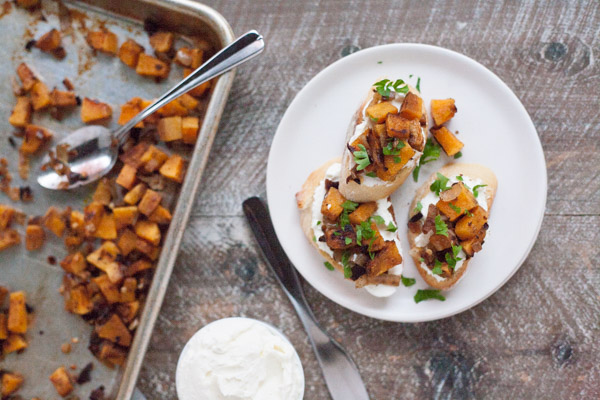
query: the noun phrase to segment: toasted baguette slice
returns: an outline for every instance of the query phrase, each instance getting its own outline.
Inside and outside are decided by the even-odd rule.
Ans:
[[[415,150],[415,154],[400,171],[392,181],[385,181],[378,178],[372,178],[368,180],[373,184],[358,183],[353,180],[347,180],[355,163],[352,154],[348,148],[348,144],[354,135],[356,127],[362,124],[368,117],[365,111],[372,101],[375,93],[371,87],[367,96],[353,116],[347,131],[344,149],[342,159],[342,167],[339,191],[348,199],[357,202],[362,202],[375,201],[389,196],[405,181],[415,167],[422,153],[421,151]],[[427,140],[428,122],[422,127],[423,143]],[[409,91],[421,97],[420,92],[415,88],[409,85]],[[423,102],[423,114],[427,122],[428,118],[424,100]],[[366,125],[370,125],[369,121]]]
[[[296,196],[297,205],[300,212],[300,223],[302,230],[309,241],[319,252],[323,258],[333,266],[337,270],[343,274],[344,269],[341,263],[335,260],[332,256],[321,249],[318,243],[315,239],[321,236],[323,232],[315,232],[312,225],[313,217],[313,207],[315,192],[321,185],[330,167],[336,164],[340,165],[340,159],[336,158],[329,161],[311,173]],[[377,297],[388,297],[396,291],[397,287],[380,284],[376,285],[370,284],[366,284],[365,288],[369,293]],[[403,263],[399,266],[394,267],[393,275],[400,276]],[[401,255],[401,249],[399,237],[396,232],[394,239],[397,239],[397,244],[398,250]],[[394,219],[394,212],[391,206],[388,209]],[[336,180],[340,178],[336,177]]]
[[[414,199],[409,209],[409,220],[418,203],[424,199],[431,193],[430,186],[436,180],[438,172],[449,178],[453,178],[460,175],[471,179],[480,181],[488,186],[479,190],[479,196],[485,195],[486,199],[488,214],[491,209],[497,190],[497,179],[494,173],[488,168],[478,164],[456,163],[450,163],[431,175],[427,181],[417,191]],[[419,234],[415,234],[408,228],[408,239],[411,250],[410,254],[421,276],[432,288],[445,290],[449,289],[459,281],[466,271],[471,258],[464,260],[462,266],[454,272],[451,277],[439,280],[433,275],[428,272],[429,268],[420,262],[420,256],[417,250],[416,239]],[[423,218],[427,217],[427,206],[423,205]]]

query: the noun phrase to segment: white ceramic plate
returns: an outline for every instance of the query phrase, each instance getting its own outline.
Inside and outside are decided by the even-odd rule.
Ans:
[[[351,310],[374,318],[403,322],[419,322],[447,317],[473,307],[499,289],[517,270],[526,258],[538,235],[545,207],[547,186],[546,169],[542,148],[535,128],[526,110],[514,93],[497,76],[477,62],[461,54],[433,46],[417,44],[391,44],[366,49],[339,60],[320,72],[300,91],[287,110],[278,128],[270,150],[267,171],[267,194],[270,211],[277,235],[285,251],[297,269],[310,284],[330,299]],[[395,294],[387,299],[375,298],[364,290],[358,290],[338,272],[332,272],[325,268],[321,257],[304,236],[299,225],[299,215],[294,196],[310,173],[326,161],[342,154],[346,130],[352,116],[373,83],[384,77],[392,79],[402,78],[414,86],[419,76],[422,94],[428,107],[431,99],[454,98],[459,112],[450,123],[450,129],[459,131],[459,137],[465,144],[460,161],[480,163],[489,167],[496,173],[499,182],[498,191],[490,216],[490,226],[483,250],[474,257],[465,276],[452,290],[444,292],[447,301],[428,300],[415,305],[413,297],[417,289],[426,287],[410,257],[406,234],[408,208],[416,190],[429,175],[451,160],[445,156],[421,169],[419,184],[410,178],[392,195],[400,236],[403,243],[404,276],[417,278],[417,284],[411,287],[400,286]]]

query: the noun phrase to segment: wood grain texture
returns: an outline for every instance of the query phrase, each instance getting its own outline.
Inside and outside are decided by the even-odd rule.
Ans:
[[[600,195],[600,118],[599,107],[600,67],[597,60],[600,49],[600,7],[598,1],[448,2],[406,2],[312,1],[220,0],[206,2],[227,17],[237,34],[256,27],[266,38],[267,51],[250,66],[240,67],[221,124],[167,294],[140,377],[140,388],[151,399],[175,399],[174,373],[178,355],[187,339],[203,325],[215,319],[237,315],[260,318],[283,329],[299,352],[306,372],[306,400],[329,398],[315,358],[294,311],[265,266],[242,216],[241,202],[250,195],[264,195],[266,159],[275,129],[292,98],[317,72],[354,49],[395,42],[418,42],[442,46],[470,56],[496,73],[517,94],[529,112],[541,138],[548,167],[549,188],[546,215],[539,238],[524,266],[502,289],[474,309],[441,321],[417,324],[398,324],[374,320],[345,310],[306,285],[307,296],[320,323],[354,355],[372,399],[423,398],[445,399],[498,398],[600,398],[600,389]]]

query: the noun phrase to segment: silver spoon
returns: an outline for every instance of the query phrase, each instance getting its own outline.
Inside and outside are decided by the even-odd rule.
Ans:
[[[69,144],[69,153],[68,166],[75,177],[79,177],[70,182],[67,176],[58,174],[50,168],[46,171],[42,171],[38,176],[37,180],[40,185],[49,189],[70,189],[96,181],[110,171],[117,159],[119,147],[126,141],[132,128],[138,123],[166,104],[197,86],[232,69],[256,56],[264,50],[263,36],[252,30],[242,36],[220,51],[193,72],[152,104],[147,107],[125,124],[113,132],[105,127],[96,125],[83,127],[71,133],[58,144]],[[43,161],[44,165],[51,160],[47,155]]]

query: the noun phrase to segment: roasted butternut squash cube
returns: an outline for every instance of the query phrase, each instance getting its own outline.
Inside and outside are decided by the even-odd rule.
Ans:
[[[94,236],[101,239],[110,240],[117,238],[117,229],[115,219],[113,214],[108,213],[104,213],[102,217],[101,221],[94,233]]]
[[[372,260],[369,260],[367,264],[367,275],[372,276],[378,276],[386,272],[390,269],[402,263],[402,258],[394,241],[386,241],[383,249],[377,252]]]
[[[455,232],[459,239],[464,241],[473,238],[477,233],[481,231],[487,222],[488,218],[488,213],[482,207],[478,206],[471,211],[471,215],[464,216],[458,220],[455,226]]]
[[[197,98],[199,98],[203,96],[210,88],[212,84],[212,81],[208,81],[204,83],[187,92],[191,95]],[[186,77],[191,74],[194,70],[194,69],[189,68],[185,68],[184,71],[184,77]]]
[[[421,97],[411,92],[408,92],[405,97],[402,103],[399,114],[403,117],[409,120],[420,120],[423,115],[423,101]]]
[[[77,105],[77,97],[73,91],[65,91],[57,90],[55,87],[50,94],[51,101],[51,105],[57,107],[73,107]]]
[[[67,272],[76,275],[82,274],[81,273],[86,270],[87,264],[85,258],[82,253],[78,251],[79,252],[72,253],[66,256],[60,263],[61,267]]]
[[[97,249],[86,257],[87,262],[93,265],[107,274],[112,283],[120,282],[123,277],[123,272],[120,265],[116,260],[117,255],[121,253],[118,248],[112,241],[106,241]]]
[[[448,121],[453,118],[457,111],[457,108],[455,104],[455,100],[451,98],[447,98],[449,99],[431,100],[431,114],[434,122],[434,126],[440,126]]]
[[[17,96],[17,102],[9,118],[9,123],[13,126],[18,128],[22,128],[29,124],[31,120],[32,109],[30,101],[27,96]]]
[[[146,151],[150,145],[146,142],[141,142],[128,149],[122,154],[118,158],[125,164],[129,165],[134,168],[139,168],[143,164],[141,161],[141,157]]]
[[[132,189],[136,181],[136,177],[137,169],[136,169],[129,165],[125,164],[121,169],[117,178],[116,183],[125,188],[129,190]]]
[[[182,116],[172,116],[174,117],[163,118],[159,120],[158,127],[158,131],[161,141],[168,142],[182,139]]]
[[[155,171],[161,167],[169,157],[167,154],[155,146],[151,145],[143,155],[142,154],[141,160],[143,167],[144,171],[149,173]]]
[[[9,298],[8,320],[7,325],[8,331],[13,333],[24,334],[27,332],[28,320],[27,320],[26,297],[25,292],[21,291],[10,293]]]
[[[162,53],[166,53],[170,51],[173,45],[174,37],[173,33],[169,32],[160,31],[151,35],[149,40],[151,45],[156,52]]]
[[[87,42],[93,49],[104,52],[109,54],[116,55],[118,46],[118,39],[115,33],[105,30],[101,30],[99,31],[95,31],[89,32],[86,38]]]
[[[194,70],[199,67],[202,63],[203,59],[203,50],[195,48],[191,49],[186,47],[181,47],[177,52],[175,58],[175,62],[184,67],[188,67]]]
[[[45,240],[45,235],[44,231],[41,226],[32,224],[27,226],[26,231],[26,250],[31,251],[41,248]]]
[[[33,9],[39,6],[40,4],[40,0],[16,0],[16,3],[19,7],[27,9]]]
[[[392,137],[398,138],[403,140],[407,140],[410,135],[410,123],[411,121],[405,118],[398,114],[388,114],[386,118],[385,125],[387,136]]]
[[[368,203],[363,203],[358,206],[353,212],[349,214],[349,219],[351,223],[355,225],[365,221],[377,210],[377,202],[366,202]]]
[[[147,260],[143,259],[140,259],[132,264],[127,270],[126,273],[128,276],[132,276],[138,273],[152,268],[153,264]],[[141,238],[140,241],[142,241]]]
[[[96,326],[95,331],[100,338],[106,339],[121,346],[128,347],[130,346],[132,337],[130,332],[121,320],[118,315],[114,314],[104,323]]]
[[[149,259],[154,260],[158,257],[159,249],[158,247],[153,245],[147,241],[143,239],[138,237],[136,243],[136,250],[146,255]]]
[[[162,117],[183,116],[188,116],[189,110],[183,105],[179,99],[175,99],[164,106],[157,110],[157,114]]]
[[[144,48],[132,39],[127,39],[121,46],[119,50],[118,57],[123,63],[131,68],[136,68],[140,54],[144,53]]]
[[[117,242],[117,244],[123,255],[126,256],[132,251],[136,249],[137,241],[137,235],[133,231],[129,229],[125,229],[122,233]]]
[[[138,211],[147,216],[151,215],[153,211],[157,208],[160,203],[162,199],[162,195],[161,194],[150,189],[147,189],[144,194],[138,206]]]
[[[40,126],[30,124],[26,126],[24,134],[23,141],[20,147],[20,152],[24,154],[34,154],[38,152],[54,135],[47,129]]]
[[[200,103],[201,102],[189,94],[187,93],[186,93],[182,95],[177,99],[180,103],[182,105],[189,111],[194,111],[199,105]]]
[[[481,250],[483,245],[487,230],[482,228],[476,235],[469,239],[459,242],[463,250],[467,256],[467,258],[471,257],[477,252]]]
[[[15,373],[8,372],[4,372],[2,376],[1,384],[2,388],[1,392],[2,398],[6,398],[20,389],[24,381],[24,379],[22,375]]]
[[[145,183],[139,183],[133,187],[124,197],[124,201],[126,204],[133,205],[137,204],[144,194],[147,189],[147,187]]]
[[[84,123],[89,123],[101,121],[110,118],[112,115],[112,108],[107,104],[94,99],[90,99],[86,97],[83,99],[81,109],[81,118]]]
[[[130,121],[134,117],[142,110],[136,105],[127,103],[121,106],[120,114],[118,122],[119,125],[123,125]],[[137,128],[143,128],[145,124],[141,121],[134,126]]]
[[[85,236],[92,236],[100,224],[105,211],[104,205],[98,202],[93,201],[84,208],[84,232]]]
[[[321,212],[323,216],[331,221],[336,221],[344,210],[342,205],[346,200],[342,194],[335,187],[331,187],[328,191],[322,203],[321,208]]]
[[[129,277],[124,279],[123,283],[120,290],[120,295],[119,302],[123,303],[127,303],[135,301],[136,297],[137,281],[135,278]]]
[[[367,117],[368,117],[378,124],[385,122],[388,114],[398,114],[398,109],[389,102],[384,101],[370,106],[366,110]]]
[[[405,141],[404,145],[397,156],[387,155],[384,156],[384,164],[385,168],[376,168],[375,172],[379,178],[385,181],[391,181],[395,179],[397,175],[411,158],[414,156],[415,152]]]
[[[51,105],[52,101],[48,87],[44,83],[40,81],[36,81],[33,86],[30,93],[31,97],[31,103],[35,111],[43,109]]]
[[[83,213],[79,211],[75,210],[72,210],[68,215],[69,221],[69,225],[71,229],[77,232],[82,233],[84,232],[85,218]]]
[[[9,334],[8,332],[7,323],[7,315],[4,313],[0,313],[0,341],[7,339]]]
[[[477,202],[471,191],[461,182],[453,184],[451,190],[460,191],[454,200],[448,201],[439,200],[436,205],[437,208],[452,221],[454,221],[472,209],[477,206]]]
[[[93,310],[94,306],[90,295],[88,291],[84,285],[77,285],[69,290],[65,300],[65,309],[68,311],[78,315],[84,315],[89,313]]]
[[[61,34],[57,29],[53,29],[43,35],[38,39],[37,39],[34,46],[38,48],[42,51],[49,53],[51,53],[57,49],[61,46]]]
[[[156,246],[160,243],[161,235],[160,230],[156,222],[149,221],[137,221],[135,225],[135,232],[137,236],[151,243]]]
[[[126,359],[127,353],[125,350],[109,342],[103,342],[100,347],[98,354],[98,358],[110,366],[116,365],[120,366],[124,365]]]
[[[8,297],[9,293],[8,289],[6,287],[2,286],[0,286],[0,307],[2,307],[6,298]]]
[[[116,309],[117,313],[120,317],[124,323],[130,323],[136,317],[140,307],[140,302],[136,300],[129,302],[125,302],[121,304],[117,305]]]
[[[13,218],[15,214],[15,209],[12,208],[6,205],[4,205],[0,204],[0,231],[10,227],[11,224],[13,220]],[[0,301],[0,305],[1,307],[1,303]]]
[[[62,237],[63,234],[66,227],[66,224],[60,212],[54,207],[50,207],[47,211],[44,217],[44,226],[58,237]]]
[[[203,50],[197,48],[193,48],[191,51],[191,68],[194,70],[201,66],[203,61]]]
[[[181,183],[183,179],[185,171],[185,162],[182,157],[176,154],[172,154],[169,158],[159,169],[160,174],[165,177],[176,182]]]
[[[151,56],[144,53],[139,54],[138,62],[136,68],[136,73],[142,76],[154,77],[159,78],[166,78],[169,73],[169,67],[166,63],[162,61],[157,58]]]
[[[168,209],[159,205],[152,213],[148,218],[149,221],[155,222],[160,225],[167,225],[171,222],[172,216]]]
[[[72,383],[71,378],[64,366],[61,366],[52,373],[49,378],[55,389],[60,396],[64,397],[71,393],[74,388]]]
[[[196,143],[198,135],[199,127],[199,118],[195,117],[184,117],[182,120],[182,139],[184,143],[188,144],[192,144]]]
[[[17,74],[22,83],[23,88],[27,91],[30,91],[38,80],[37,76],[34,73],[27,64],[21,62],[17,68]]]
[[[92,197],[92,201],[100,203],[104,205],[109,205],[112,200],[112,192],[111,188],[110,179],[104,178],[100,180]]]
[[[19,234],[16,230],[12,229],[7,229],[0,232],[0,251],[4,250],[20,243],[20,238]]]
[[[129,225],[133,225],[138,215],[138,211],[137,207],[133,206],[124,206],[122,207],[115,207],[113,210],[113,214],[115,221],[117,229],[120,229]]]
[[[5,355],[13,352],[17,352],[27,348],[28,345],[25,339],[21,335],[17,334],[11,333],[6,340],[2,341],[3,353]]]
[[[446,127],[442,126],[438,128],[432,128],[431,131],[437,141],[442,147],[448,156],[453,156],[457,154],[465,145],[449,130]]]
[[[157,124],[160,118],[160,116],[155,112],[149,116],[144,119],[145,123],[153,125]],[[154,102],[154,100],[142,100],[141,103],[140,107],[142,110],[146,108]]]
[[[118,286],[110,281],[110,280],[106,274],[100,274],[99,276],[92,279],[94,283],[98,286],[102,294],[106,300],[109,304],[113,304],[119,302],[120,298],[120,294]]]

